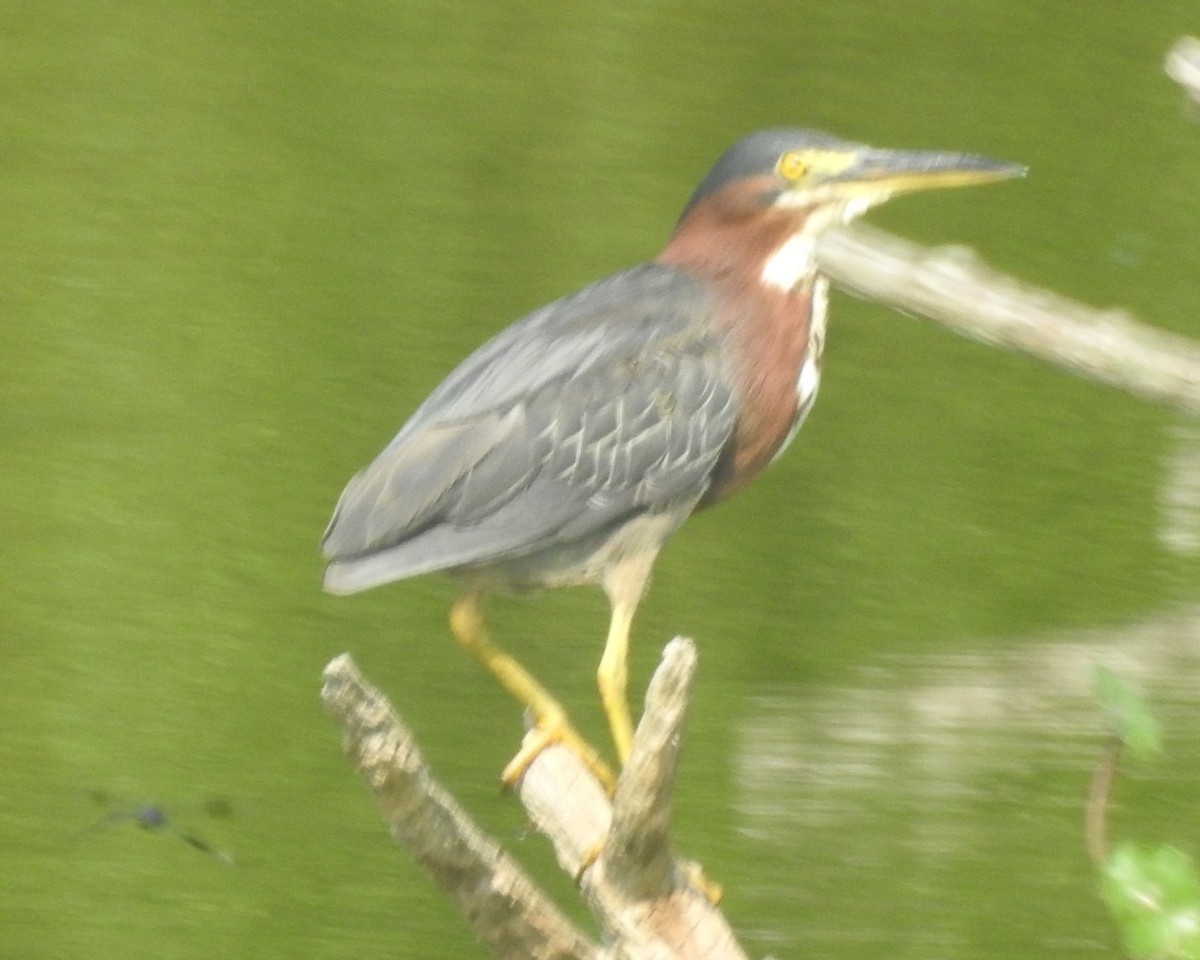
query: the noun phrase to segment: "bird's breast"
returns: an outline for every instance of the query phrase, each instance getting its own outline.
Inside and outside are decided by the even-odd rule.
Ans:
[[[719,499],[741,488],[786,448],[814,403],[819,388],[828,296],[827,281],[822,277],[814,277],[791,291],[759,285],[753,290],[742,290],[728,302],[741,304],[740,309],[730,310],[725,342],[738,403],[737,424],[731,446],[708,499]]]

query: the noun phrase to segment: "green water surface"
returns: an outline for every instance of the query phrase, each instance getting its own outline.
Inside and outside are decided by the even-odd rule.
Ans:
[[[808,125],[882,146],[966,150],[1029,164],[1026,181],[906,199],[871,215],[873,222],[924,243],[963,243],[1022,279],[1199,339],[1200,132],[1159,67],[1167,46],[1198,23],[1195,4],[986,0],[878,3],[404,3],[86,3],[8,4],[0,33],[0,476],[0,665],[0,956],[18,958],[467,957],[485,954],[429,881],[391,844],[316,698],[322,665],[346,649],[398,703],[438,771],[472,811],[570,903],[574,894],[495,777],[518,741],[520,714],[450,643],[444,621],[454,586],[432,577],[341,600],[320,593],[318,540],[340,488],[463,355],[523,312],[657,251],[694,184],[728,143],[759,126]],[[690,522],[663,553],[636,627],[632,685],[639,694],[664,642],[677,633],[697,638],[702,663],[678,803],[678,843],[728,888],[727,911],[752,956],[967,958],[1116,956],[1082,848],[1080,807],[1101,732],[1087,680],[1098,659],[1126,672],[1161,707],[1170,758],[1122,785],[1121,828],[1152,840],[1194,844],[1200,751],[1200,507],[1194,500],[1197,433],[1174,413],[836,294],[820,401],[790,451],[739,498]],[[607,615],[601,594],[584,590],[492,602],[493,627],[603,740],[593,676]],[[126,820],[86,831],[109,811],[154,801],[234,864]],[[232,816],[208,816],[210,798],[227,800]]]

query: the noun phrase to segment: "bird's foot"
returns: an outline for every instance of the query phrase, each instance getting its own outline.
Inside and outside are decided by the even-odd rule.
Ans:
[[[504,769],[500,778],[505,787],[513,787],[541,752],[551,745],[560,744],[573,752],[600,782],[610,795],[615,791],[616,777],[609,766],[603,761],[595,750],[584,740],[564,718],[557,717],[539,719],[517,753]]]
[[[687,860],[682,862],[684,875],[689,885],[706,898],[713,906],[717,906],[724,897],[724,889],[720,884],[708,879],[699,862]]]
[[[596,862],[603,851],[607,838],[607,837],[593,844],[583,853],[578,867],[574,875],[574,879],[577,885],[582,884],[585,874]]]
[[[682,869],[683,877],[687,884],[704,897],[714,906],[719,905],[725,893],[721,885],[708,879],[699,863],[689,860],[683,860],[678,863]],[[606,840],[601,840],[589,848],[582,856],[574,877],[576,884],[581,884],[587,871],[596,863],[603,851]]]

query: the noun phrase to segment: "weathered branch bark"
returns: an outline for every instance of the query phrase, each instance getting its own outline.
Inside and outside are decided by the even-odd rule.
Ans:
[[[629,763],[622,773],[613,803],[583,762],[561,746],[551,746],[537,755],[516,788],[534,824],[552,840],[560,865],[579,880],[583,897],[603,930],[606,946],[601,948],[573,926],[495,841],[483,834],[429,772],[410,733],[385,699],[364,681],[346,654],[328,665],[321,699],[343,725],[346,749],[364,777],[395,837],[450,895],[479,937],[500,958],[628,958],[632,960],[746,960],[721,912],[689,880],[696,872],[675,858],[668,843],[672,783],[697,659],[692,642],[678,639],[669,644],[651,685]]]
[[[967,252],[933,251],[870,227],[857,225],[829,232],[818,246],[818,259],[823,272],[848,291],[930,319],[974,339],[1023,352],[1083,376],[1115,386],[1151,400],[1164,402],[1194,415],[1200,414],[1200,343],[1142,325],[1120,311],[1099,311],[1040,289],[1028,287],[987,267]]]
[[[1164,64],[1165,71],[1185,92],[1194,103],[1200,103],[1200,38],[1186,36],[1179,39],[1169,51]]]
[[[585,901],[596,917],[619,957],[742,960],[746,958],[722,914],[694,883],[696,867],[677,859],[670,848],[671,791],[696,664],[695,646],[687,639],[675,639],[665,649],[662,662],[651,681],[629,762],[621,773],[612,806],[581,760],[562,748],[551,748],[540,755],[517,788],[534,824],[552,840],[562,868],[579,877]]]
[[[474,930],[499,958],[562,960],[602,957],[602,952],[576,929],[496,842],[481,831],[445,789],[433,779],[410,732],[381,693],[366,683],[348,655],[342,654],[326,667],[321,697],[325,706],[342,724],[346,750],[372,792],[393,835],[450,896]]]

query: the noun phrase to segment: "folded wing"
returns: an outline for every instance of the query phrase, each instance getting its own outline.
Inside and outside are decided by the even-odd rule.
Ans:
[[[652,265],[621,273],[526,317],[472,354],[426,401],[387,448],[346,487],[325,536],[326,588],[341,594],[432,571],[498,563],[585,540],[640,513],[671,510],[701,494],[733,433],[735,413],[720,345],[708,321],[712,305],[701,286],[679,270]]]

